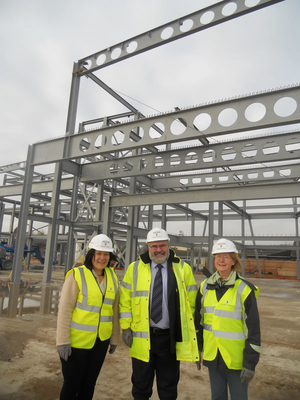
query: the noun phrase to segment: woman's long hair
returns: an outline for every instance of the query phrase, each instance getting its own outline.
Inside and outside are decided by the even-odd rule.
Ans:
[[[233,266],[232,265],[232,270],[234,270],[238,272],[241,272],[242,270],[242,266],[241,261],[237,254],[235,253],[230,253],[231,256],[235,262]]]
[[[93,263],[92,263],[94,255],[95,255],[95,249],[90,249],[87,253],[85,259],[84,264],[88,269],[92,270],[93,268]],[[110,257],[108,262],[107,267],[110,267],[111,261],[117,261],[117,257],[112,253],[110,253]]]

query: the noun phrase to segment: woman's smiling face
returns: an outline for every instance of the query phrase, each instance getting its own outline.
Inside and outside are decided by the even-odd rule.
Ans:
[[[214,256],[214,263],[215,267],[220,274],[222,278],[226,279],[230,274],[233,266],[235,262],[236,261],[232,258],[230,253],[220,253],[215,255]]]
[[[93,267],[96,272],[101,272],[107,265],[109,261],[110,257],[110,253],[108,252],[95,250],[95,253],[92,260]]]

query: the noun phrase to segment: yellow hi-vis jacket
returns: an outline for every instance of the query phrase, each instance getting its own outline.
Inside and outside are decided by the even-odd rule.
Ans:
[[[113,309],[113,305],[115,300],[118,288],[118,280],[116,275],[112,268],[105,267],[106,283],[106,291],[104,299],[97,282],[91,270],[90,270],[83,265],[68,271],[66,278],[72,270],[79,288],[79,292],[76,304],[72,314],[70,329],[70,335],[71,347],[86,349],[90,349],[94,346],[97,336],[102,341],[109,339],[112,333]]]
[[[203,329],[203,360],[211,361],[216,359],[218,348],[224,361],[229,369],[240,370],[243,368],[243,351],[245,347],[245,340],[247,334],[244,329],[243,310],[243,305],[246,299],[249,295],[252,289],[241,279],[237,279],[233,287],[228,289],[218,303],[215,290],[207,290],[207,281],[202,281],[200,289],[202,295]],[[259,293],[258,287],[255,292],[256,298]]]
[[[145,263],[141,260],[134,262],[129,265],[121,285],[120,300],[120,325],[123,330],[130,328],[133,334],[133,342],[129,352],[130,356],[149,363],[150,338],[149,325],[150,318],[149,313],[149,302],[151,279],[151,270],[150,263]],[[197,286],[191,269],[189,265],[185,263],[180,264],[180,259],[176,258],[179,262],[172,262],[172,266],[176,279],[179,295],[182,342],[176,342],[176,354],[177,360],[190,361],[199,361],[199,355],[194,322],[195,301],[197,292]]]

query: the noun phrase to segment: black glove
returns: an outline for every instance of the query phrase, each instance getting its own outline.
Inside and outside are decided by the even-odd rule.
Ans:
[[[244,384],[248,384],[254,376],[255,372],[246,368],[243,368],[240,375],[241,379],[241,382]]]
[[[110,344],[109,353],[109,354],[113,354],[115,351],[117,347],[117,345]]]
[[[123,340],[127,347],[128,345],[129,349],[132,345],[133,337],[132,332],[130,328],[123,330],[122,337]]]
[[[71,354],[71,348],[70,344],[66,344],[64,345],[58,345],[57,347],[57,351],[60,357],[66,361],[68,360],[68,358]]]

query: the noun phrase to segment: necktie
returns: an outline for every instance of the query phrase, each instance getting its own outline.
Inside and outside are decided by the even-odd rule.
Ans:
[[[153,288],[152,297],[151,318],[154,323],[158,323],[162,318],[162,298],[163,292],[162,279],[162,275],[161,268],[164,267],[160,264],[157,264],[156,268],[158,268],[157,273],[156,272]]]

